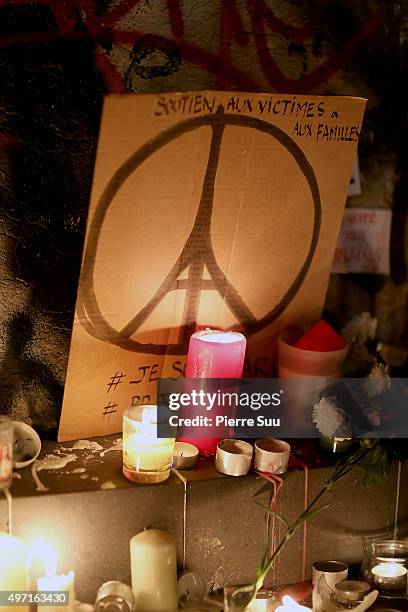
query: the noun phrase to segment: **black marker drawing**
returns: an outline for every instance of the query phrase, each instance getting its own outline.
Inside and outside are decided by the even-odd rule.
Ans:
[[[131,403],[132,407],[142,405],[150,404],[152,401],[151,397],[148,393],[144,395],[136,395],[132,396],[132,399]]]
[[[92,220],[85,252],[78,296],[77,311],[80,322],[86,331],[95,338],[118,346],[126,350],[140,353],[181,355],[186,353],[190,335],[195,329],[202,289],[216,291],[226,303],[248,337],[270,324],[282,313],[295,297],[301,286],[311,265],[319,237],[321,222],[321,204],[318,183],[313,169],[300,147],[282,130],[276,126],[257,118],[224,113],[221,105],[215,114],[190,118],[167,129],[138,149],[115,173],[105,189],[99,201]],[[276,139],[290,154],[308,183],[314,206],[313,228],[307,255],[300,269],[282,299],[261,320],[255,317],[219,266],[214,253],[211,235],[211,225],[215,184],[224,129],[229,126],[236,126],[260,131]],[[151,155],[180,136],[207,125],[213,131],[200,203],[192,230],[179,256],[153,297],[121,330],[115,330],[102,314],[96,297],[94,285],[94,269],[99,238],[106,214],[115,196],[126,179]],[[184,308],[178,344],[141,343],[131,338],[136,332],[169,291],[185,289]],[[202,278],[206,267],[211,279]],[[188,279],[180,279],[180,275],[187,270]]]
[[[127,375],[122,373],[120,375],[118,371],[110,378],[110,382],[107,384],[108,390],[107,388],[107,393],[109,393],[112,389],[115,390],[117,389],[118,385],[122,383],[123,382],[123,378]]]
[[[103,407],[102,415],[104,419],[106,418],[110,419],[108,418],[113,414],[117,412],[118,403],[113,402],[109,402],[106,406]]]

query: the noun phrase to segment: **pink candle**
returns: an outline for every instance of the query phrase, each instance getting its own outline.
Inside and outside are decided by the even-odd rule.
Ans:
[[[190,339],[186,368],[186,378],[241,378],[242,376],[246,345],[246,339],[241,333],[235,332],[225,332],[217,330],[213,330],[207,329],[194,333]]]
[[[246,346],[246,338],[239,332],[225,332],[216,330],[207,329],[192,334],[190,340],[186,368],[186,379],[197,378],[241,378],[243,369]],[[189,442],[197,447],[202,455],[214,455],[220,438],[196,438],[179,438]]]

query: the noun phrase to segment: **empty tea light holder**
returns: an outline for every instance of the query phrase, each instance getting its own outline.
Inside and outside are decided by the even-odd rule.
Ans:
[[[216,470],[226,475],[237,476],[245,475],[250,471],[253,454],[253,449],[252,445],[244,441],[235,439],[225,439],[218,443],[217,447],[215,464]]]
[[[286,441],[271,438],[264,438],[256,440],[255,444],[255,455],[254,466],[257,471],[273,474],[281,474],[286,471],[289,459],[291,447]]]
[[[95,603],[95,612],[133,612],[135,609],[135,599],[131,587],[118,581],[108,581],[101,586],[98,591]]]

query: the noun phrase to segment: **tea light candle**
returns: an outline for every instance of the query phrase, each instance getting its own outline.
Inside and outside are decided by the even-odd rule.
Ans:
[[[59,575],[55,574],[51,576],[40,577],[37,581],[37,591],[49,591],[54,592],[59,591],[68,593],[68,605],[41,606],[41,612],[75,612],[76,605],[74,581],[75,581],[75,575],[72,570],[65,575]]]
[[[369,593],[371,589],[370,585],[366,582],[362,581],[348,580],[343,580],[336,584],[335,587],[336,590],[339,595],[346,600],[353,601],[362,601],[365,596]]]
[[[218,471],[225,474],[233,476],[239,476],[247,474],[249,472],[251,465],[253,453],[253,447],[245,441],[233,439],[227,439],[219,443],[217,447],[215,466]]]
[[[123,421],[123,473],[129,480],[143,482],[160,482],[169,478],[174,445],[174,438],[165,438],[161,439],[157,437],[157,405],[148,405],[129,408],[124,412]]]
[[[199,452],[197,447],[191,444],[184,442],[175,442],[172,460],[172,467],[179,469],[190,469],[194,467],[197,463],[198,457]]]
[[[372,568],[371,572],[373,576],[373,580],[374,586],[376,586],[382,590],[407,590],[407,569],[402,564],[394,562],[388,561],[379,564]]]
[[[163,531],[155,529],[148,529],[134,536],[130,541],[131,573],[132,588],[135,598],[135,605],[138,612],[177,612],[178,608],[177,574],[176,555],[176,543],[174,538],[169,534]]]
[[[18,538],[5,533],[0,532],[0,591],[25,591],[27,587],[26,556],[26,550],[22,541]],[[2,612],[11,612],[16,611],[16,606],[6,606],[1,606]],[[28,606],[19,606],[17,610],[28,610]]]

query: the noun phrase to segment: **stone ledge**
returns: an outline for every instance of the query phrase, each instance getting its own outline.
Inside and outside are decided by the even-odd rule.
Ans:
[[[122,452],[117,450],[107,452],[120,437],[120,434],[91,439],[96,442],[104,449],[95,451],[90,449],[73,449],[74,442],[59,443],[47,440],[43,441],[40,459],[51,453],[62,457],[67,454],[76,454],[76,459],[60,469],[39,471],[38,476],[48,491],[37,491],[30,467],[15,471],[17,475],[13,482],[12,491],[13,497],[25,497],[52,494],[76,493],[106,489],[121,489],[145,487],[162,487],[178,485],[180,481],[173,473],[166,483],[141,485],[129,482],[122,476]],[[318,453],[315,440],[298,440],[291,443],[296,456],[310,468],[318,468],[330,466],[334,463],[333,457]],[[192,470],[185,470],[181,472],[188,482],[198,482],[230,478],[215,470],[213,459],[200,458],[196,468]]]

